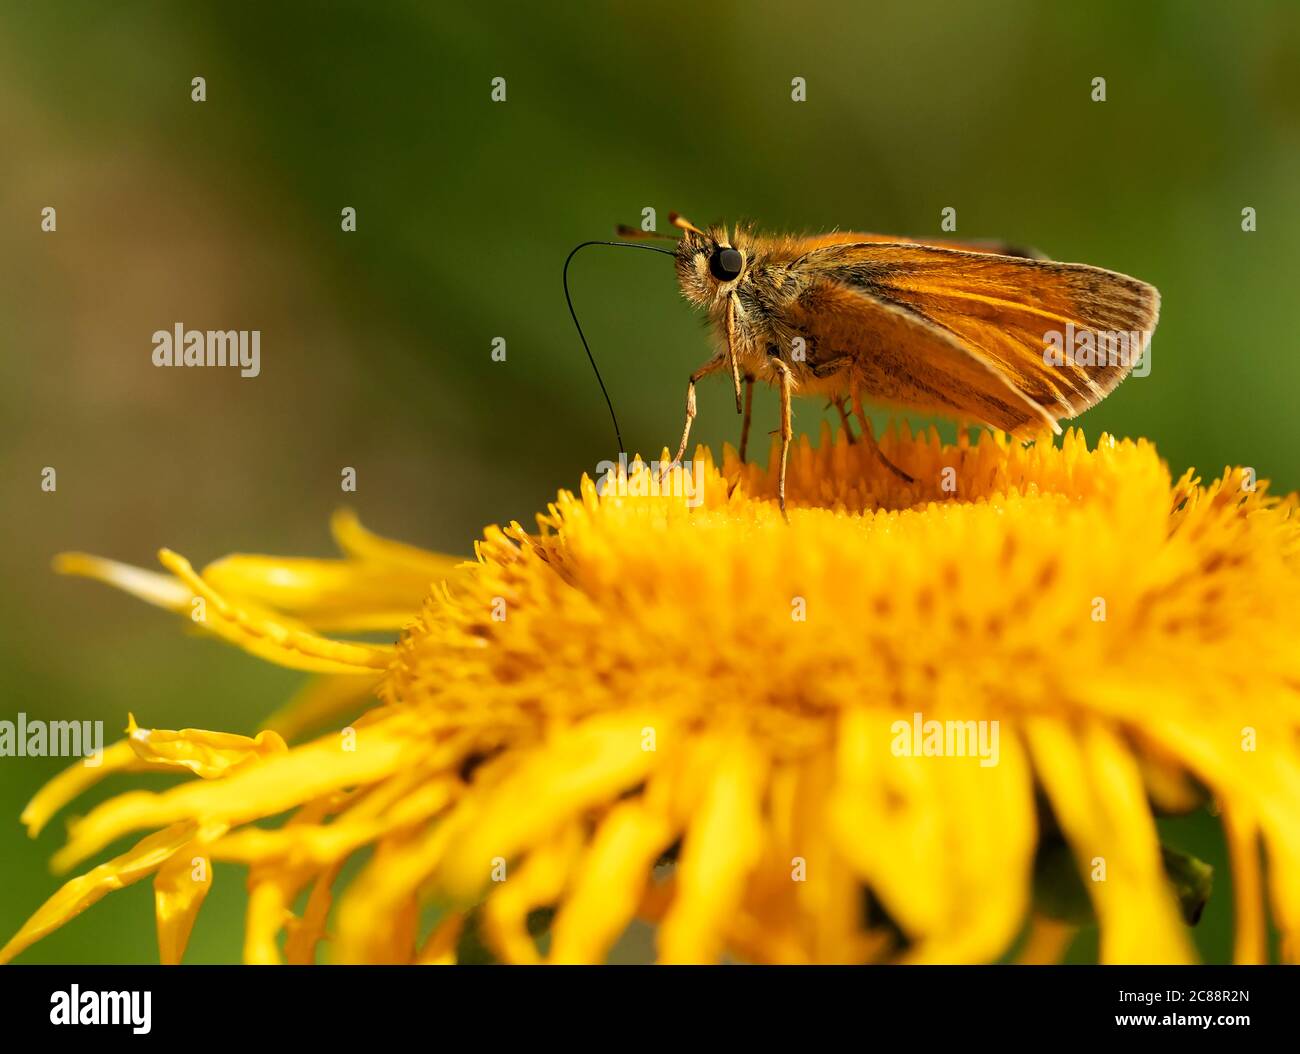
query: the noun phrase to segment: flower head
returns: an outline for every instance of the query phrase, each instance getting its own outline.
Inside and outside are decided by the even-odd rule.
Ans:
[[[165,552],[166,577],[76,555],[63,568],[101,578],[180,612],[204,600],[207,629],[265,658],[324,675],[259,737],[131,729],[98,770],[73,768],[36,796],[23,817],[35,831],[92,779],[121,770],[186,770],[197,779],[165,791],[123,793],[74,823],[55,866],[67,870],[129,833],[150,832],[136,847],[65,885],[2,951],[8,958],[112,889],[153,874],[163,960],[177,962],[208,885],[190,878],[194,859],[240,861],[250,868],[245,959],[311,961],[328,930],[336,961],[446,962],[468,917],[501,959],[599,962],[634,917],[655,921],[661,961],[712,961],[727,952],[753,961],[989,961],[1005,955],[1034,919],[1034,872],[1052,845],[1069,848],[1099,924],[1104,961],[1186,961],[1192,953],[1153,816],[1212,803],[1224,820],[1235,876],[1238,960],[1264,957],[1266,900],[1290,958],[1300,956],[1300,535],[1296,498],[1277,499],[1242,469],[1204,486],[1189,472],[1175,483],[1147,441],[1021,445],[996,436],[948,445],[903,431],[885,436],[882,449],[916,481],[907,485],[859,443],[802,440],[790,458],[788,526],[776,506],[774,471],[701,452],[703,492],[688,500],[644,466],[559,496],[533,529],[490,527],[468,565],[381,540],[339,518],[340,562],[232,556],[199,572]],[[320,633],[402,626],[396,647],[341,641]],[[364,709],[345,729],[287,747],[302,726],[340,717]],[[371,857],[342,891],[334,888],[343,864],[367,848]],[[544,946],[529,922],[553,917]]]

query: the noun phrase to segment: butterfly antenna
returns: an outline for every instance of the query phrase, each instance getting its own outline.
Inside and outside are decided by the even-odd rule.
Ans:
[[[587,241],[574,248],[567,257],[563,269],[563,280],[566,302],[583,346],[596,377],[610,414],[615,431],[619,452],[624,450],[621,433],[610,397],[577,317],[570,294],[568,282],[568,269],[573,258],[581,249],[595,245],[625,247],[656,252],[671,256],[676,256],[672,250],[640,243],[621,241]]]

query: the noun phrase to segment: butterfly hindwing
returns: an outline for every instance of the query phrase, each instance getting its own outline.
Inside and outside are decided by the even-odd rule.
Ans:
[[[1052,424],[1052,418],[1036,403],[1021,392],[998,369],[947,332],[903,306],[869,296],[828,276],[819,276],[806,285],[797,306],[791,310],[789,322],[796,331],[806,334],[815,357],[812,369],[843,364],[835,383],[858,388],[869,400],[985,423],[1010,432],[1037,431]]]

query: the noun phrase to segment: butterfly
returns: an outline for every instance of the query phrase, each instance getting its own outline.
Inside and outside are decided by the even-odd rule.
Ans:
[[[670,220],[682,232],[672,253],[683,296],[708,314],[717,337],[716,353],[689,376],[683,433],[674,464],[683,459],[696,412],[695,384],[712,374],[729,373],[743,415],[741,457],[747,442],[753,384],[760,379],[779,389],[781,456],[778,496],[783,514],[794,393],[825,398],[838,408],[850,439],[846,402],[862,416],[862,400],[986,425],[1022,438],[1061,430],[1058,421],[1075,417],[1106,397],[1147,354],[1159,311],[1160,295],[1153,286],[1126,275],[1088,265],[1052,261],[1035,252],[992,242],[942,242],[844,232],[807,236],[766,236],[739,226],[701,229],[675,213]],[[862,435],[884,464],[908,483],[912,477],[883,457],[863,419]]]

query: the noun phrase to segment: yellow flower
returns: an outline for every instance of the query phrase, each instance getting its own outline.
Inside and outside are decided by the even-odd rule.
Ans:
[[[62,557],[63,570],[97,577],[182,614],[266,659],[323,674],[258,737],[131,728],[98,770],[75,765],[35,797],[22,817],[33,834],[91,781],[115,771],[184,770],[196,778],[166,791],[122,793],[73,823],[55,867],[67,871],[129,833],[150,832],[137,846],[65,885],[0,952],[8,959],[110,891],[153,874],[163,961],[179,961],[215,859],[249,866],[245,960],[311,962],[324,939],[337,962],[449,962],[467,920],[501,959],[598,962],[636,916],[655,922],[660,960],[961,962],[1057,956],[1069,926],[1035,915],[1034,868],[1051,846],[1069,847],[1099,926],[1103,961],[1187,961],[1193,954],[1156,834],[1154,814],[1211,805],[1224,820],[1234,876],[1238,961],[1263,960],[1269,910],[1288,959],[1300,957],[1300,531],[1296,497],[1275,499],[1243,469],[1204,487],[1189,472],[1175,483],[1147,441],[1021,445],[996,435],[949,445],[904,431],[884,437],[883,452],[917,481],[909,486],[879,465],[866,445],[803,439],[790,456],[790,525],[776,508],[773,470],[699,452],[701,492],[666,494],[638,462],[600,495],[589,479],[538,517],[538,530],[490,527],[468,565],[375,538],[345,515],[335,520],[343,561],[231,556],[199,572],[165,551],[163,576],[84,556]],[[396,647],[336,640],[321,633],[403,628]],[[285,738],[365,709],[349,726],[291,748]],[[334,889],[344,863],[367,848],[371,855],[345,889]],[[540,909],[555,910],[544,946],[529,927]]]

